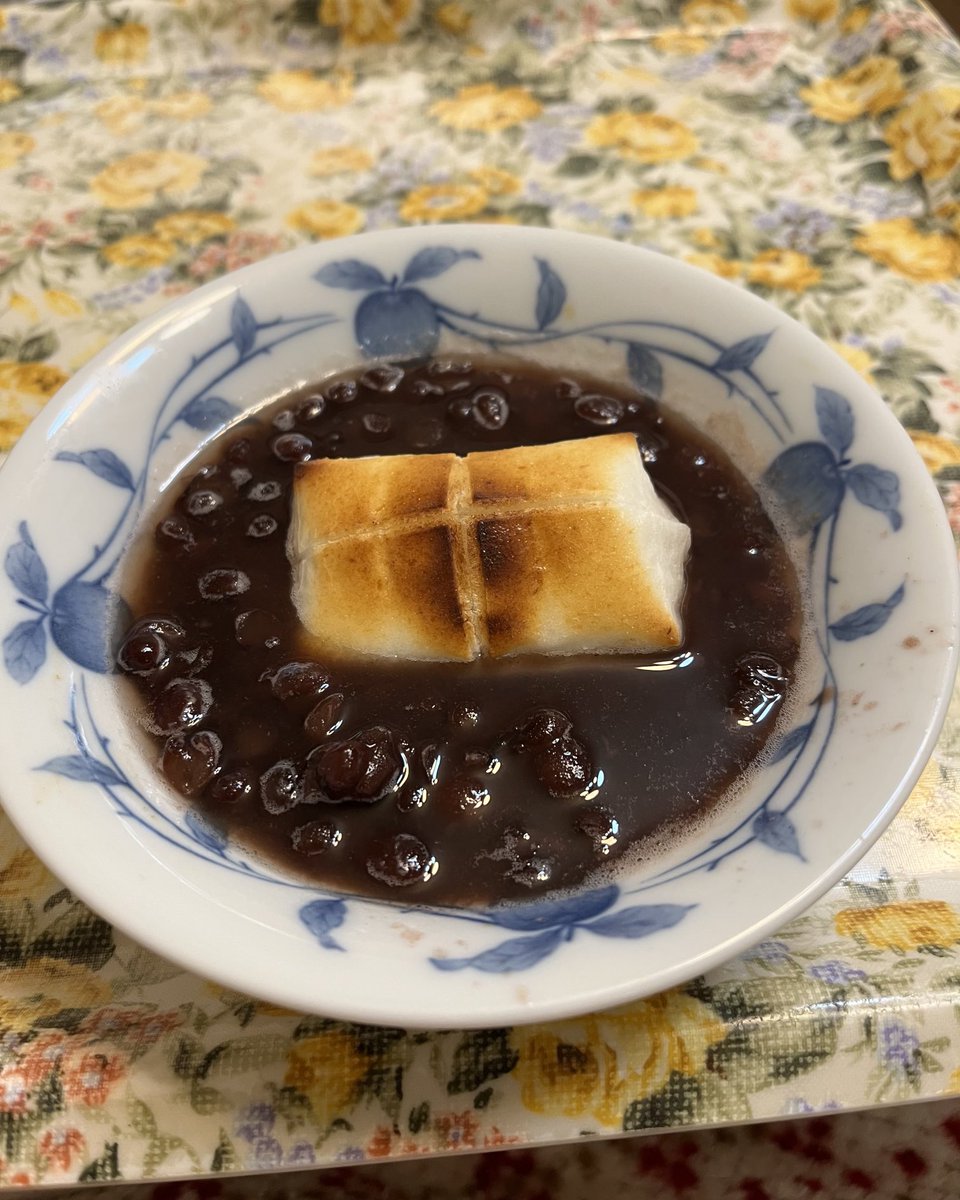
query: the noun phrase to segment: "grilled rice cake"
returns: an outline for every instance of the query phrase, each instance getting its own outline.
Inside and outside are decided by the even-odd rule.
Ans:
[[[691,533],[656,495],[632,434],[621,433],[546,445],[468,454],[407,455],[310,461],[296,468],[288,552],[293,568],[293,597],[302,625],[328,654],[467,662],[481,655],[605,653],[667,649],[682,641],[680,606]]]

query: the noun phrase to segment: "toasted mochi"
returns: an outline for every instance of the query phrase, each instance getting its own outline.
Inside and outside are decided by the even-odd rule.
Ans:
[[[303,626],[329,653],[427,660],[469,661],[479,656],[668,650],[682,641],[680,610],[691,533],[656,495],[632,434],[622,433],[543,446],[474,453],[464,459],[448,454],[311,461],[296,468],[288,554],[294,569],[293,598]]]

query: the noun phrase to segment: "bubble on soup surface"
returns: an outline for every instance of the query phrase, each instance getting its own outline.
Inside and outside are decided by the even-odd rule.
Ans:
[[[351,738],[312,752],[309,762],[311,780],[310,791],[318,800],[335,803],[345,801],[374,802],[381,799],[396,786],[405,767],[404,759],[392,732],[384,727],[373,727],[357,734]]]
[[[478,427],[485,431],[496,431],[502,429],[506,424],[509,417],[510,409],[506,395],[502,392],[492,388],[483,388],[474,393],[471,402],[471,418]]]
[[[727,704],[738,725],[745,727],[756,725],[767,719],[783,700],[788,682],[787,676],[776,659],[764,653],[756,652],[741,657],[736,664],[734,690]]]
[[[128,633],[118,649],[117,659],[120,669],[125,673],[140,676],[149,676],[162,670],[170,660],[169,649],[165,640],[156,632],[135,628],[132,632]]]
[[[282,462],[302,462],[310,458],[313,447],[312,439],[301,433],[291,432],[281,434],[272,441],[271,448],[273,455]]]
[[[251,797],[256,790],[258,779],[256,772],[252,768],[243,767],[217,776],[210,785],[208,793],[210,799],[218,804],[233,805]]]
[[[310,711],[304,721],[304,730],[311,739],[319,741],[335,732],[342,725],[345,700],[343,693],[333,693],[319,701]]]
[[[155,540],[162,549],[169,550],[183,554],[188,554],[196,548],[198,542],[193,532],[185,522],[174,516],[169,516],[159,522],[155,530]]]
[[[169,734],[195,727],[202,723],[212,706],[213,694],[209,683],[200,679],[173,679],[154,698],[149,726],[154,733]]]
[[[264,772],[260,778],[260,792],[262,804],[266,811],[272,815],[278,815],[290,810],[299,803],[301,796],[301,780],[295,764],[290,760],[280,760]]]
[[[586,394],[578,397],[574,402],[574,410],[579,417],[591,424],[601,427],[608,427],[617,424],[623,416],[624,412],[623,403],[618,398],[596,394]]]
[[[580,810],[574,822],[575,828],[592,842],[596,853],[606,856],[617,843],[620,835],[620,823],[610,810],[602,806],[591,806]]]
[[[342,831],[331,821],[315,820],[294,829],[291,838],[293,849],[302,854],[312,856],[326,852],[339,845],[343,837]]]
[[[354,402],[358,395],[358,384],[352,380],[342,380],[331,384],[326,393],[327,399],[332,403],[339,405],[347,405]]]
[[[235,634],[237,642],[245,648],[256,647],[273,648],[279,644],[282,625],[276,616],[264,610],[252,609],[239,613],[235,620]]]
[[[283,489],[278,481],[266,480],[252,484],[248,489],[246,494],[247,498],[255,502],[262,503],[270,502],[280,497]]]
[[[246,531],[247,536],[255,538],[263,538],[271,535],[277,531],[278,525],[277,519],[267,513],[262,513],[253,518],[249,524]]]
[[[575,738],[568,733],[537,752],[534,758],[534,768],[539,780],[549,793],[556,798],[570,798],[583,792],[591,781],[593,773],[590,757],[586,748]]]
[[[384,440],[391,435],[393,428],[393,422],[389,415],[377,412],[372,412],[364,415],[360,421],[365,435],[372,440]]]
[[[544,708],[533,711],[519,726],[510,740],[513,747],[521,753],[544,749],[560,738],[569,734],[572,729],[572,722],[566,715],[558,710]]]
[[[366,371],[360,378],[360,384],[367,389],[378,392],[391,393],[395,391],[404,377],[404,370],[398,366],[390,364],[381,364]]]
[[[217,772],[222,751],[222,742],[218,735],[211,731],[202,731],[177,733],[168,738],[163,748],[161,759],[161,769],[168,780],[177,791],[186,796],[198,795],[213,778]]]
[[[242,594],[249,590],[251,583],[249,576],[241,570],[230,568],[212,570],[201,576],[198,581],[198,588],[203,600],[217,600],[228,599]]]
[[[273,694],[281,701],[289,701],[317,695],[325,690],[329,686],[330,676],[318,663],[296,661],[286,663],[268,676]]]
[[[208,517],[223,505],[223,498],[222,494],[211,489],[204,488],[188,493],[184,506],[189,515],[198,518]]]
[[[320,393],[308,397],[300,403],[296,411],[298,422],[309,423],[316,420],[323,415],[326,407],[326,400]]]
[[[413,835],[401,833],[378,842],[367,861],[367,871],[375,879],[391,887],[404,887],[420,882],[426,882],[437,871],[437,860],[425,844]]]

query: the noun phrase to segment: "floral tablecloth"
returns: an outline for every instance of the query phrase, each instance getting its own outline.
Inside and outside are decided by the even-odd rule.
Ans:
[[[299,242],[407,223],[459,220],[545,224],[621,238],[673,254],[753,289],[812,328],[874,384],[910,432],[960,530],[960,47],[933,15],[905,0],[594,0],[319,0],[9,0],[0,6],[0,456],[72,372],[129,325],[195,285]],[[439,1034],[354,1026],[282,1011],[190,976],[132,943],[71,897],[0,818],[0,1186],[272,1169],[750,1119],[960,1093],[960,708],[955,704],[934,758],[892,829],[841,885],[777,936],[706,979],[618,1010],[543,1026]]]

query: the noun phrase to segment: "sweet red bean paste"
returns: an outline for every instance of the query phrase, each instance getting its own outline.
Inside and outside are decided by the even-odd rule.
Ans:
[[[786,550],[755,492],[719,447],[653,400],[633,392],[510,362],[435,360],[413,366],[375,366],[297,391],[227,432],[176,482],[127,583],[134,620],[122,637],[116,662],[139,693],[137,708],[163,776],[212,824],[261,858],[335,889],[410,903],[473,905],[524,900],[575,886],[700,817],[735,785],[762,752],[796,671],[802,616],[797,580]],[[483,659],[468,664],[360,660],[316,661],[290,601],[291,570],[285,551],[295,463],[319,457],[455,452],[566,440],[615,431],[634,431],[656,489],[693,530],[683,610],[684,642],[674,653]]]

